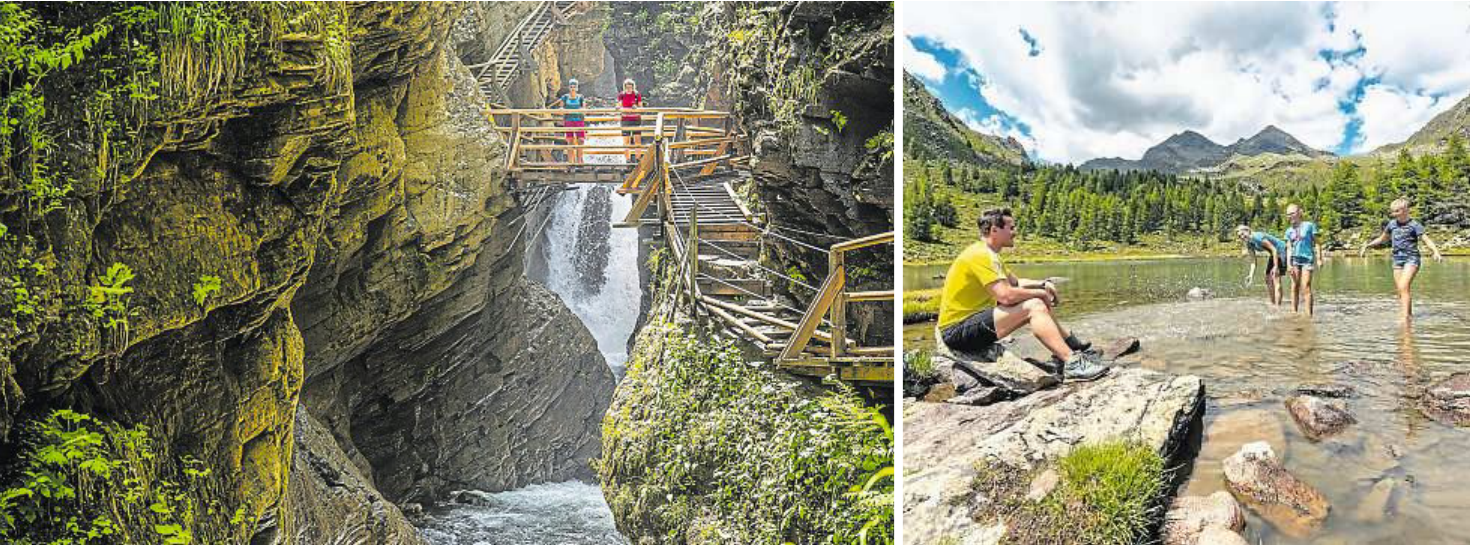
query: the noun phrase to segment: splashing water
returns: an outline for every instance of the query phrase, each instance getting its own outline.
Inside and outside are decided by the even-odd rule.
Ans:
[[[577,482],[534,485],[513,491],[481,495],[480,505],[449,505],[432,509],[420,531],[429,543],[437,545],[610,545],[627,543],[617,531],[597,485]]]
[[[637,323],[642,295],[638,265],[639,240],[636,229],[613,229],[613,218],[621,219],[631,207],[631,199],[615,196],[608,184],[582,184],[558,196],[541,244],[546,244],[547,273],[546,286],[558,294],[595,336],[600,350],[619,379],[623,375],[627,358],[627,343]],[[585,155],[585,162],[619,164],[627,160],[621,155]],[[620,136],[588,136],[588,145],[616,145],[621,143]]]
[[[582,184],[557,196],[542,237],[537,238],[546,261],[545,285],[557,294],[590,331],[618,381],[625,372],[628,341],[638,322],[642,294],[638,265],[639,238],[636,229],[613,229],[613,218],[621,219],[631,207],[631,199],[616,197],[608,184]],[[616,530],[611,511],[598,484],[571,481],[536,485],[499,493],[470,493],[481,498],[473,504],[443,504],[430,510],[419,524],[426,541],[436,545],[616,545],[628,543]],[[585,155],[586,162],[624,163],[622,155]],[[588,145],[620,145],[619,136],[588,137]]]

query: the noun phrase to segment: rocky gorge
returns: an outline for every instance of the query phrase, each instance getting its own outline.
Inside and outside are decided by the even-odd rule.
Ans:
[[[719,529],[704,541],[724,535],[844,535],[868,521],[840,494],[893,450],[877,428],[845,436],[862,460],[811,470],[843,479],[830,493],[805,499],[802,476],[765,466],[751,477],[788,480],[772,498],[828,506],[804,526],[770,530],[739,517],[738,506],[717,500],[651,524],[641,510],[649,489],[623,487],[628,469],[658,481],[683,479],[675,466],[621,459],[605,435],[611,432],[629,448],[663,450],[668,437],[629,435],[625,430],[718,411],[741,400],[711,396],[684,416],[613,409],[615,374],[585,322],[544,285],[545,241],[532,230],[543,219],[506,180],[504,142],[482,110],[486,99],[471,72],[536,4],[488,3],[316,4],[3,5],[6,29],[19,29],[6,59],[33,57],[33,68],[15,73],[27,86],[6,88],[6,117],[24,121],[4,133],[4,185],[0,192],[0,431],[6,468],[45,463],[50,437],[95,437],[59,468],[79,473],[64,484],[87,495],[152,498],[129,508],[80,502],[77,514],[122,509],[118,531],[248,543],[419,543],[422,507],[468,491],[497,492],[539,483],[602,479],[621,532],[639,543],[657,541],[671,524]],[[704,106],[735,109],[748,132],[768,134],[754,152],[758,173],[748,194],[808,229],[846,238],[890,229],[892,214],[891,118],[891,6],[735,4],[701,8],[717,24],[698,43],[703,63],[735,50],[731,30],[783,35],[680,96],[649,93],[653,106],[697,96]],[[619,5],[594,3],[541,44],[506,93],[513,105],[541,105],[576,77],[588,93],[610,94],[624,60],[607,43]],[[797,380],[737,366],[735,380],[775,386],[790,407],[865,412],[864,403]],[[622,401],[682,384],[643,359],[641,374],[617,391]],[[824,275],[825,261],[800,250],[772,248],[774,262]],[[813,414],[788,423],[791,434],[840,436]],[[3,527],[7,539],[32,531],[66,535],[67,520]],[[23,514],[71,504],[27,503],[9,494],[0,507]],[[886,312],[856,319],[869,336],[886,335]],[[793,65],[805,68],[800,95],[784,80],[765,82]],[[775,146],[776,132],[804,135],[790,148]],[[650,341],[630,342],[632,354],[648,353]]]

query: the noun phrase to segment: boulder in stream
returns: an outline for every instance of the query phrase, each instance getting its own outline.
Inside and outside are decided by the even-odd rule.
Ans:
[[[1420,410],[1426,415],[1444,424],[1463,427],[1470,426],[1470,372],[1458,372],[1430,386],[1424,393],[1420,401]]]
[[[1165,518],[1162,536],[1164,545],[1193,545],[1212,542],[1200,538],[1207,529],[1218,528],[1235,535],[1247,525],[1245,515],[1236,500],[1226,491],[1218,491],[1208,496],[1189,496],[1177,498],[1171,506]]]
[[[1280,463],[1269,445],[1263,441],[1243,445],[1240,451],[1225,460],[1222,465],[1227,487],[1235,496],[1285,535],[1298,539],[1307,537],[1322,526],[1330,510],[1330,504],[1323,494],[1314,487],[1291,474]]]
[[[1356,419],[1347,409],[1345,403],[1339,400],[1329,400],[1309,395],[1297,395],[1286,400],[1285,405],[1299,427],[1308,438],[1315,441],[1337,434],[1350,425],[1356,423]]]

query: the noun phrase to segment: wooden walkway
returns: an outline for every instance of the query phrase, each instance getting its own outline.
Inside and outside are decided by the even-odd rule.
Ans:
[[[820,247],[803,238],[807,234],[785,232],[751,213],[732,189],[749,176],[749,143],[728,112],[682,108],[598,109],[495,108],[486,111],[509,146],[505,167],[515,188],[541,191],[581,183],[618,183],[617,193],[634,199],[630,212],[615,227],[651,226],[678,264],[679,300],[695,314],[715,321],[733,335],[756,345],[783,370],[809,376],[835,376],[848,381],[893,382],[894,347],[863,347],[848,338],[847,306],[894,299],[893,291],[848,291],[847,263],[852,252],[894,241],[891,232]],[[553,27],[576,10],[581,2],[543,2],[517,28],[489,62],[474,67],[490,102],[504,102],[504,93],[518,75],[521,59],[548,37]],[[818,285],[770,268],[761,263],[762,246],[776,240],[829,254],[828,275]],[[774,289],[780,285],[813,293],[806,308],[796,308]],[[565,115],[582,114],[586,127],[565,127]],[[625,114],[642,117],[636,126],[621,126]],[[568,132],[583,132],[586,140],[574,146]],[[892,264],[875,264],[884,271]]]
[[[487,61],[468,67],[475,75],[482,92],[492,103],[508,104],[507,94],[509,87],[522,72],[527,59],[531,59],[531,53],[548,39],[557,26],[565,23],[569,18],[587,12],[592,2],[574,1],[544,1],[538,3],[531,13],[520,21],[493,53]]]

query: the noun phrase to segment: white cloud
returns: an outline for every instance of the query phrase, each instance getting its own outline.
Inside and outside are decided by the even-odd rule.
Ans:
[[[1036,141],[1032,137],[1025,134],[1017,128],[1007,126],[999,115],[992,115],[982,119],[975,110],[968,108],[962,108],[954,114],[971,129],[983,134],[994,135],[1006,138],[1013,138],[1020,143],[1028,152],[1036,148]]]
[[[1405,97],[1422,92],[1460,96],[1470,89],[1470,49],[1462,46],[1470,29],[1470,6],[1450,5],[1251,3],[1114,4],[1034,3],[974,4],[921,2],[906,4],[905,25],[908,36],[923,36],[960,51],[964,62],[981,74],[985,82],[978,90],[988,103],[1030,127],[1040,159],[1073,163],[1100,156],[1140,157],[1146,148],[1182,130],[1194,130],[1226,145],[1274,123],[1316,148],[1335,149],[1352,117],[1339,110],[1339,101],[1349,99],[1364,76],[1377,76]],[[1384,124],[1408,124],[1425,111],[1422,101],[1379,96],[1372,105],[1374,118],[1363,112],[1366,141],[1380,141],[1396,133]],[[1368,53],[1332,63],[1320,57],[1321,50],[1349,50],[1361,42]],[[1039,56],[1032,57],[1016,28],[1023,28],[1047,47]],[[1329,30],[1328,13],[1336,13],[1336,27]]]
[[[1452,106],[1459,97],[1438,99],[1425,95],[1405,93],[1386,85],[1370,85],[1364,91],[1364,97],[1357,108],[1364,122],[1360,130],[1363,138],[1362,149],[1371,150],[1383,145],[1404,141],[1436,115]]]
[[[905,38],[902,42],[903,65],[905,70],[914,75],[931,82],[937,82],[943,79],[947,69],[934,57],[927,53],[917,50],[909,39]]]

